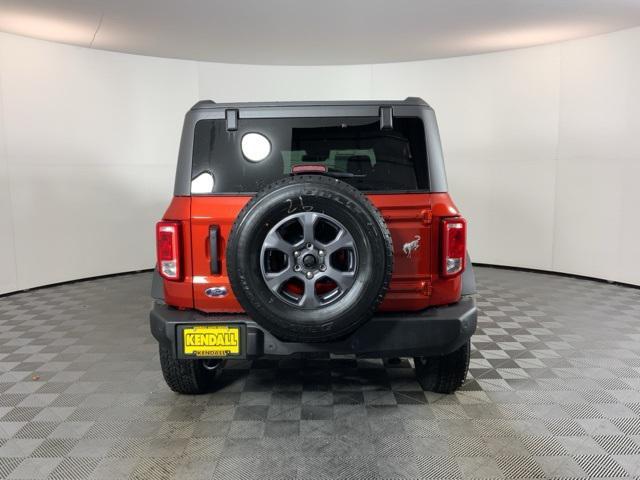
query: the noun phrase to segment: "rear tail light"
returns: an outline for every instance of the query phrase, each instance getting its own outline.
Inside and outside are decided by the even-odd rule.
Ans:
[[[179,222],[163,221],[157,223],[156,228],[157,254],[157,260],[159,272],[164,279],[177,281],[181,279],[182,272],[181,263],[181,230]]]
[[[461,273],[465,269],[466,247],[466,222],[462,217],[444,218],[442,224],[442,275],[446,277],[453,277]]]

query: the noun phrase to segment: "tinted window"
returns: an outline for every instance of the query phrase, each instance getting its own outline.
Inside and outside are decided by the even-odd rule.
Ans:
[[[428,186],[425,135],[423,123],[419,118],[393,118],[393,129],[381,130],[378,117],[347,117],[343,118],[307,118],[239,119],[237,131],[227,131],[225,120],[200,120],[195,126],[192,178],[196,178],[204,172],[210,172],[213,177],[213,193],[251,193],[284,176],[290,175],[293,167],[300,164],[323,164],[329,173],[363,191],[405,191],[426,190]],[[263,159],[256,160],[255,151],[266,153]],[[249,150],[253,142],[256,148]]]

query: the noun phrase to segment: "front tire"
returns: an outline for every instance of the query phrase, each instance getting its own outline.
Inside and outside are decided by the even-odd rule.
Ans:
[[[469,339],[457,350],[446,355],[434,357],[414,357],[415,369],[416,377],[423,390],[446,394],[450,394],[457,390],[464,382],[468,372],[471,347]]]
[[[177,393],[184,394],[202,394],[211,390],[225,363],[223,360],[218,360],[217,363],[211,363],[210,368],[206,368],[203,360],[181,359],[176,358],[168,348],[159,345],[160,363],[164,379],[171,390]]]

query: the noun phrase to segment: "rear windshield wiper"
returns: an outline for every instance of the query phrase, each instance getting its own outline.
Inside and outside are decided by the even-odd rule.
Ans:
[[[345,172],[333,169],[328,169],[325,165],[319,164],[299,164],[292,167],[291,174],[293,175],[300,174],[317,173],[326,175],[337,178],[364,178],[367,176],[363,174],[356,174],[349,172]]]
[[[335,171],[331,171],[331,170],[324,173],[326,175],[337,178],[364,178],[367,176],[364,174],[356,174],[349,172]]]

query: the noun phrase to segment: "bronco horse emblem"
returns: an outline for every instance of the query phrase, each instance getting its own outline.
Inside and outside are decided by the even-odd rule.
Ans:
[[[420,245],[420,241],[421,237],[419,235],[415,235],[413,241],[408,242],[403,245],[403,252],[406,254],[407,258],[411,258],[412,252],[418,249]]]

